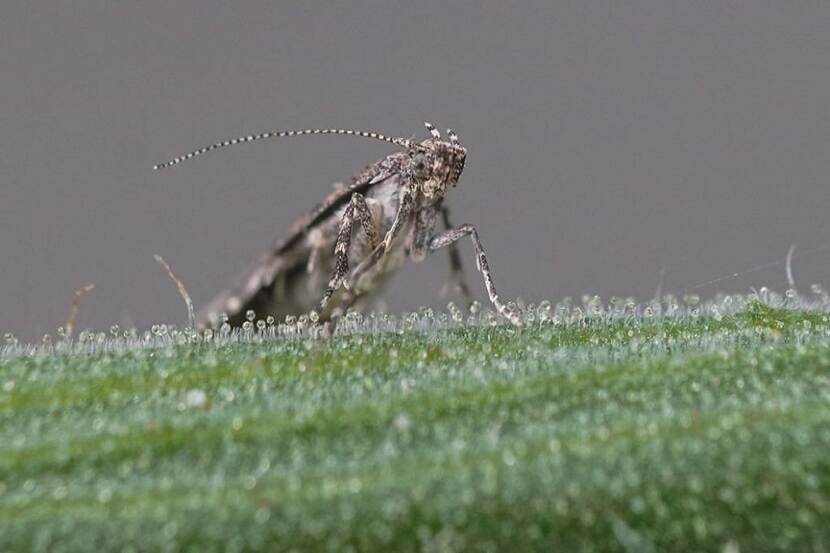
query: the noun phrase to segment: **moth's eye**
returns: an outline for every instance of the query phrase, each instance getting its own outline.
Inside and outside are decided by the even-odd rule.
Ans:
[[[428,158],[424,153],[420,153],[413,156],[411,160],[411,166],[415,175],[421,177],[427,177],[430,171]]]

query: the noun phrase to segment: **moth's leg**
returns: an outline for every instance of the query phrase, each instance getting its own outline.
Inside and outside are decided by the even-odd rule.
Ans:
[[[497,312],[506,318],[517,327],[522,325],[520,317],[503,303],[496,290],[486,256],[474,225],[465,224],[445,231],[431,238],[429,245],[430,252],[452,245],[465,236],[470,236],[474,244],[477,268],[481,274],[490,300]]]
[[[353,270],[344,286],[348,289],[352,288],[359,282],[360,278],[380,260],[400,233],[404,226],[407,222],[412,210],[414,203],[414,196],[412,188],[408,186],[403,186],[400,192],[399,203],[395,218],[392,225],[385,235],[383,241],[375,247],[371,254],[368,256]]]
[[[410,259],[414,262],[419,262],[423,260],[428,252],[428,241],[433,236],[436,217],[437,213],[436,209],[430,208],[426,208],[417,212],[415,219],[414,233],[413,240],[409,253]]]
[[[369,202],[374,200],[367,200],[362,194],[356,193],[352,196],[355,202],[355,215],[357,219],[361,224],[361,228],[371,250],[374,250],[379,244],[379,238],[377,224],[373,215]],[[375,203],[371,204],[376,208],[378,207]],[[357,200],[354,199],[357,195]]]
[[[365,234],[370,245],[377,247],[378,235],[374,225],[371,212],[364,196],[359,193],[354,193],[342,216],[341,224],[335,244],[335,269],[320,303],[321,311],[325,309],[332,296],[340,287],[344,278],[349,271],[349,262],[348,258],[355,219],[361,223],[361,229]]]
[[[392,225],[385,235],[383,241],[379,246],[384,252],[391,247],[391,244],[403,228],[409,217],[414,204],[414,194],[411,186],[403,186],[400,192],[398,208]]]
[[[468,284],[464,270],[460,253],[457,242],[452,242],[447,247],[449,257],[450,271],[450,278],[449,282],[450,288],[457,290],[468,309],[474,300]],[[453,228],[450,220],[449,209],[445,204],[440,209],[444,227],[448,230]]]

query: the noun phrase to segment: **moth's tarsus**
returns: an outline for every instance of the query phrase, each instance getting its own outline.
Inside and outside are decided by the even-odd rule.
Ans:
[[[464,224],[446,231],[433,237],[429,246],[431,252],[454,244],[463,237],[468,236],[472,239],[476,255],[477,267],[482,276],[489,299],[498,312],[516,326],[522,326],[521,318],[502,301],[496,289],[484,249],[476,229],[473,225]]]
[[[320,308],[320,320],[324,322],[351,308],[365,308],[384,283],[408,259],[418,263],[428,254],[443,248],[449,251],[451,278],[469,304],[471,300],[457,245],[459,238],[470,235],[476,254],[476,261],[491,303],[497,312],[519,327],[522,320],[502,300],[498,293],[477,231],[472,225],[451,226],[445,201],[447,194],[457,183],[464,168],[467,152],[453,131],[448,128],[446,141],[431,123],[425,122],[430,137],[424,140],[393,138],[376,132],[345,129],[313,129],[267,132],[218,142],[156,166],[161,169],[226,146],[268,138],[321,134],[349,135],[384,141],[403,148],[368,166],[345,186],[338,188],[316,208],[301,218],[292,228],[287,238],[268,251],[253,270],[243,274],[236,284],[216,297],[197,320],[197,327],[220,325],[220,315],[226,312],[232,325],[244,324],[246,312],[253,310],[261,316],[272,315],[279,319]],[[445,228],[437,232],[435,226],[440,221]]]

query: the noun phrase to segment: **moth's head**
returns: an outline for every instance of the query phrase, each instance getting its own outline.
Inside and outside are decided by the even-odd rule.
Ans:
[[[444,140],[436,128],[429,123],[425,124],[430,133],[430,137],[418,143],[412,143],[408,150],[409,156],[407,169],[410,175],[420,186],[425,197],[438,199],[444,196],[449,189],[456,186],[464,169],[467,151],[459,142],[457,135],[451,130],[447,129],[448,139]]]

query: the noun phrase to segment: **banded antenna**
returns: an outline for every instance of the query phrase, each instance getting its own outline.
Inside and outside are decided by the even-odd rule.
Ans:
[[[348,129],[304,129],[298,130],[272,131],[230,139],[200,148],[184,155],[174,158],[167,162],[154,165],[154,170],[164,169],[217,149],[243,143],[270,138],[290,137],[308,135],[344,135],[355,136],[383,141],[406,148],[412,147],[412,140],[394,137],[389,137],[379,133],[367,131],[359,131]]]

